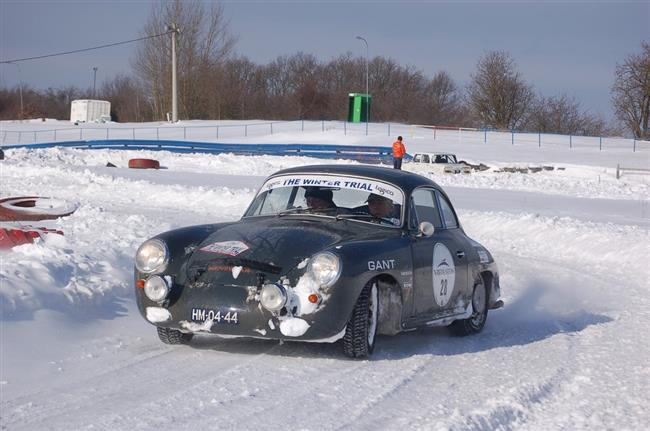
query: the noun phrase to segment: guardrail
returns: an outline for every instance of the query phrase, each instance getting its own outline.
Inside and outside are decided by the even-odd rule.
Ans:
[[[650,174],[650,169],[638,168],[629,168],[621,167],[620,164],[617,164],[616,177],[618,180],[622,176],[621,172],[626,171],[631,172],[637,174],[647,175]]]
[[[303,156],[326,159],[345,159],[354,160],[366,163],[392,163],[392,147],[370,146],[336,145],[279,144],[240,144],[158,140],[116,140],[94,140],[11,145],[2,147],[4,150],[18,148],[28,148],[35,149],[44,148],[63,147],[89,149],[116,149],[166,151],[185,153],[209,153],[213,154],[228,153],[243,155]]]
[[[180,140],[205,142],[256,136],[257,137],[283,133],[294,134],[298,132],[337,132],[346,135],[386,135],[388,143],[398,135],[403,135],[408,139],[431,139],[433,143],[440,141],[446,143],[506,144],[518,147],[557,147],[605,150],[624,150],[650,152],[650,141],[613,137],[565,135],[509,130],[480,129],[430,125],[411,125],[384,123],[370,123],[366,133],[365,123],[352,123],[335,120],[294,120],[290,121],[225,122],[202,124],[193,124],[189,122],[177,124],[144,124],[138,127],[132,127],[128,124],[109,123],[103,124],[83,124],[78,126],[53,128],[33,128],[29,130],[18,130],[15,123],[0,123],[0,140],[2,145],[93,140],[113,140],[120,139],[143,140]]]

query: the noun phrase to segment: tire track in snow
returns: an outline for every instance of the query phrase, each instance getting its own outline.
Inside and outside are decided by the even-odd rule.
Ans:
[[[212,375],[216,372],[223,373],[230,369],[243,366],[240,355],[231,356],[225,359],[221,356],[216,364],[210,356],[192,364],[187,355],[188,347],[169,347],[149,354],[139,355],[136,359],[75,382],[41,392],[35,392],[12,401],[3,406],[3,412],[10,412],[3,422],[15,429],[32,429],[37,428],[58,429],[78,429],[86,418],[86,424],[93,423],[98,412],[108,410],[127,411],[148,398],[153,402],[165,396],[165,390],[185,386],[191,381],[204,380],[204,375]],[[254,361],[277,347],[275,345],[244,362]],[[199,350],[195,355],[204,356]],[[88,417],[85,412],[90,412]]]

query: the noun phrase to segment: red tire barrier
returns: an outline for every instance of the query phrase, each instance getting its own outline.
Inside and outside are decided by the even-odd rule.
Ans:
[[[159,169],[160,165],[159,161],[151,159],[130,159],[128,163],[128,168],[141,169]]]
[[[13,197],[9,198],[0,199],[0,221],[36,221],[54,219],[72,214],[78,208],[65,202],[53,200],[46,197]]]
[[[51,233],[56,234],[63,235],[62,231],[46,228],[29,228],[28,227],[21,229],[16,229],[0,228],[0,249],[7,250],[19,245],[33,243],[35,239],[42,238],[43,235]]]

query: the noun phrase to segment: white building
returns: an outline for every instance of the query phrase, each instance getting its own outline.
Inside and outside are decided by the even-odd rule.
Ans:
[[[71,113],[70,122],[101,122],[110,121],[110,102],[101,100],[73,100],[71,103]]]

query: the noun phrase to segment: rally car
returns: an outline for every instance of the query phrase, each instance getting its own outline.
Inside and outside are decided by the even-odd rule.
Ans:
[[[351,357],[366,357],[374,350],[376,334],[393,334],[424,326],[448,325],[455,334],[468,335],[482,331],[489,310],[501,307],[498,269],[490,252],[465,234],[447,195],[435,182],[413,173],[376,166],[342,165],[298,166],[277,172],[265,181],[241,219],[233,222],[186,227],[162,233],[144,242],[135,255],[135,290],[139,309],[144,318],[155,326],[161,341],[172,344],[187,343],[198,333],[298,341],[341,342],[344,353]]]

